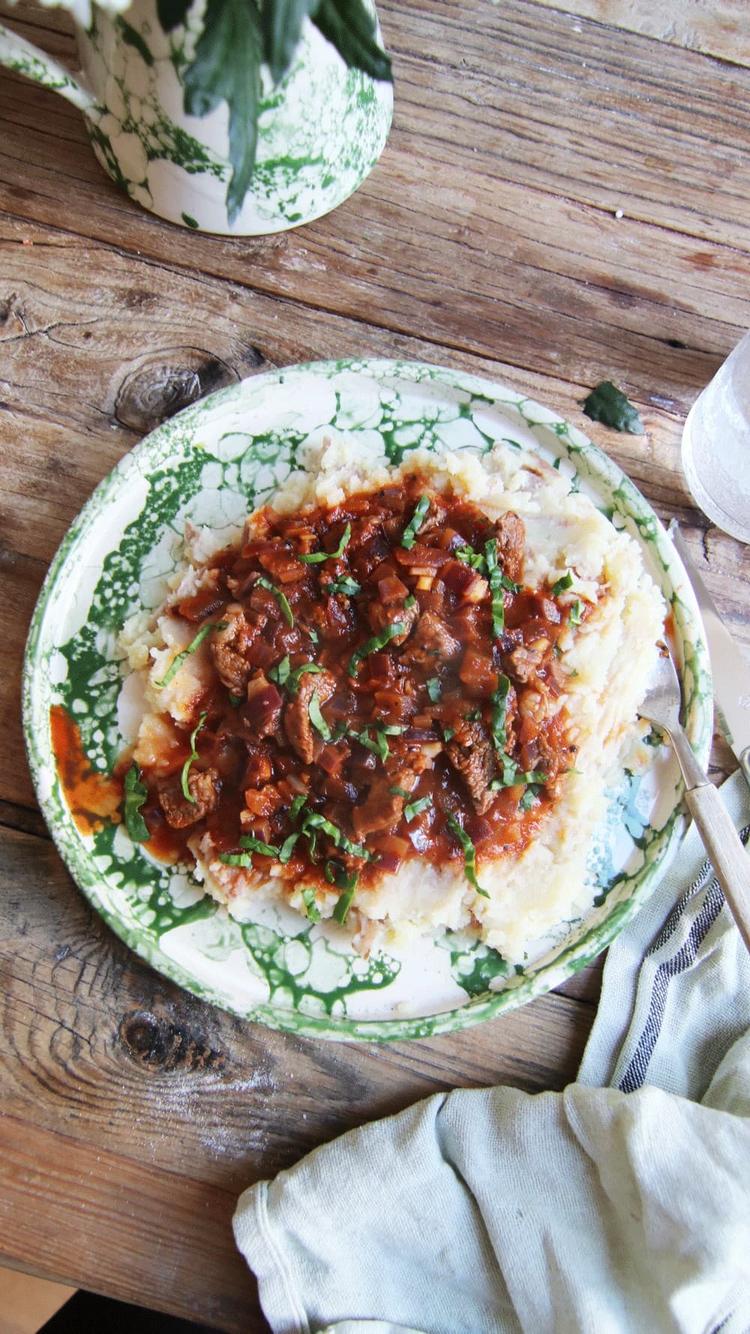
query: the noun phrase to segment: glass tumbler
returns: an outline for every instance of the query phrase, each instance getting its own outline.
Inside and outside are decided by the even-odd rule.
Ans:
[[[682,465],[689,488],[700,509],[721,529],[743,542],[750,542],[750,332],[736,347],[695,402],[686,420],[682,440]]]

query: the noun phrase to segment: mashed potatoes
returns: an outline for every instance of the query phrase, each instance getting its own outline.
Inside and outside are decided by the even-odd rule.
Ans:
[[[521,961],[530,943],[585,909],[593,896],[586,868],[594,833],[606,811],[606,792],[643,732],[636,715],[656,659],[666,610],[634,539],[614,528],[585,495],[569,492],[569,482],[535,455],[502,442],[487,453],[415,451],[395,470],[377,447],[346,436],[309,448],[301,470],[292,474],[270,503],[281,514],[341,503],[347,496],[393,483],[418,471],[437,492],[467,496],[493,521],[512,511],[523,520],[526,534],[524,585],[535,588],[563,583],[562,603],[588,609],[582,621],[572,615],[558,642],[558,664],[565,683],[559,704],[567,710],[568,736],[578,748],[574,767],[558,779],[558,794],[529,844],[519,853],[478,860],[483,895],[477,893],[455,860],[441,866],[414,856],[359,898],[351,921],[357,945],[367,948],[377,939],[387,946],[407,934],[470,928],[512,962]],[[195,722],[212,668],[207,643],[180,659],[191,638],[191,630],[167,611],[151,622],[136,617],[123,631],[122,646],[131,667],[145,679],[145,710],[133,754],[136,764],[158,768],[159,756],[173,756],[182,729]],[[196,835],[189,843],[206,890],[240,920],[252,917],[256,903],[279,896],[304,913],[303,885],[289,883],[274,864],[262,885],[256,874],[220,861],[209,837]],[[171,601],[195,593],[205,577],[199,562],[211,552],[211,534],[190,532],[187,552],[195,557],[177,577]],[[324,919],[332,914],[340,893],[332,886],[318,895],[318,909]]]

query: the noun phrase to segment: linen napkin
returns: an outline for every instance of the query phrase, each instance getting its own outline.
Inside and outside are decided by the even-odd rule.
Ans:
[[[560,1093],[526,1094],[508,1087],[436,1095],[393,1117],[358,1129],[313,1152],[273,1181],[255,1184],[241,1195],[233,1221],[237,1244],[258,1278],[261,1304],[275,1334],[482,1334],[486,1331],[614,1334],[681,1330],[693,1334],[745,1334],[750,1328],[750,962],[695,831],[691,830],[655,895],[609,950],[599,1010],[576,1082]],[[750,791],[739,773],[721,791],[738,827],[750,824]]]

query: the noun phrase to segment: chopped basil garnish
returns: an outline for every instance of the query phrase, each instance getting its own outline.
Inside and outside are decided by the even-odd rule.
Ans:
[[[314,645],[318,645],[320,637],[318,631],[313,627],[308,627],[306,631],[311,640]]]
[[[301,895],[307,918],[312,922],[317,922],[321,920],[321,915],[317,905],[316,894],[314,888],[308,886],[302,888]]]
[[[319,674],[325,670],[320,665],[313,663],[305,663],[290,671],[287,682],[287,690],[294,695],[298,692],[301,677],[306,674]]]
[[[304,817],[301,826],[301,831],[307,838],[311,832],[319,830],[333,841],[334,845],[350,855],[365,860],[370,860],[370,855],[363,845],[354,843],[333,823],[317,812],[307,812]]]
[[[286,864],[290,859],[297,842],[301,834],[300,830],[290,835],[289,835],[282,845],[279,851],[278,858],[281,863]]]
[[[476,849],[471,839],[458,822],[452,815],[447,815],[447,822],[448,826],[459,842],[464,852],[464,865],[466,878],[478,894],[488,898],[490,894],[479,885],[476,872]]]
[[[298,558],[301,562],[308,564],[315,564],[324,562],[333,559],[337,559],[341,557],[351,538],[351,524],[347,523],[344,532],[336,549],[330,553],[322,551],[304,555],[299,555]]]
[[[160,688],[169,684],[187,657],[196,652],[211,631],[215,629],[219,630],[227,628],[227,622],[207,622],[200,629],[194,638],[187,647],[176,655],[164,676],[153,684]]]
[[[390,793],[404,798],[408,798],[412,795],[410,792],[400,786],[394,785],[389,788]]]
[[[387,735],[401,735],[407,728],[403,725],[388,725],[380,723],[370,725],[359,733],[354,732],[348,733],[366,749],[378,755],[384,763],[388,759],[390,751],[387,739]],[[376,734],[374,740],[370,738],[369,732],[374,729]]]
[[[455,729],[450,727],[443,726],[442,730],[444,741],[447,743],[454,737],[455,733]]]
[[[497,539],[489,539],[485,545],[485,557],[491,596],[492,618],[492,630],[493,638],[498,638],[503,634],[505,626],[505,616],[503,582],[503,574],[498,564],[497,547]]]
[[[273,582],[264,576],[259,576],[256,581],[256,584],[271,593],[276,600],[283,616],[290,628],[294,628],[294,617],[290,605],[286,596]]]
[[[289,655],[287,653],[276,665],[268,670],[267,675],[269,680],[283,687],[286,683],[289,677],[291,668]]]
[[[519,807],[522,811],[526,812],[532,808],[538,796],[539,788],[535,785],[529,785],[519,801]]]
[[[581,600],[577,599],[571,606],[569,620],[570,625],[576,626],[580,624],[581,622],[583,607]]]
[[[277,846],[268,844],[261,840],[249,835],[242,835],[239,840],[239,845],[244,851],[240,853],[221,853],[219,859],[222,863],[229,866],[251,868],[253,864],[251,853],[256,853],[273,858],[279,858],[280,850]]]
[[[491,731],[497,755],[501,761],[506,760],[505,749],[507,742],[507,731],[506,724],[508,695],[510,687],[510,680],[506,675],[500,674],[498,685],[492,697]]]
[[[411,549],[415,542],[417,534],[423,523],[429,509],[430,503],[428,496],[422,496],[416,506],[412,519],[406,527],[403,534],[401,544],[404,549]]]
[[[251,852],[256,852],[269,857],[278,857],[280,849],[277,846],[268,844],[261,840],[251,835],[242,835],[239,840],[240,847]]]
[[[403,814],[406,821],[409,822],[415,818],[415,816],[432,806],[432,798],[427,796],[408,804],[404,807]]]
[[[302,794],[298,794],[293,800],[290,807],[289,817],[292,822],[296,820],[305,804],[307,799],[306,795]]]
[[[426,681],[426,687],[429,699],[434,703],[438,702],[441,698],[442,688],[439,678],[433,677]]]
[[[192,804],[196,804],[196,800],[192,795],[189,786],[189,775],[192,764],[198,757],[198,752],[195,745],[196,739],[198,734],[205,724],[207,716],[207,711],[203,711],[190,737],[191,752],[183,764],[181,775],[181,789],[186,800]]]
[[[408,627],[402,622],[394,622],[387,626],[378,634],[369,639],[355,651],[350,660],[348,670],[349,676],[356,676],[360,664],[364,658],[383,648],[394,638],[406,633]]]
[[[415,595],[411,594],[406,597],[403,605],[404,609],[408,610],[412,608],[416,603],[416,599]]]
[[[469,544],[458,548],[453,552],[457,559],[467,564],[476,571],[483,573],[486,567],[485,558],[474,550]]]
[[[304,663],[296,668],[291,669],[289,656],[287,653],[275,666],[268,670],[267,674],[269,679],[279,685],[286,688],[291,695],[296,695],[298,691],[301,677],[305,674],[312,673],[317,674],[323,672],[324,668],[314,663]]]
[[[323,591],[330,596],[339,595],[354,596],[361,592],[361,585],[355,580],[346,575],[328,582],[324,587]]]
[[[326,742],[331,740],[331,729],[322,714],[317,693],[313,693],[308,704],[308,714],[312,724]]]
[[[232,707],[235,708],[239,707],[243,702],[244,698],[242,695],[237,695],[229,691],[229,701]]]
[[[358,877],[354,875],[344,889],[344,891],[340,896],[333,910],[333,914],[334,919],[344,926],[356,891]]]
[[[558,579],[552,587],[551,591],[553,596],[557,596],[571,587],[573,583],[573,577],[569,569],[564,576]]]
[[[148,796],[148,790],[141,780],[141,774],[137,765],[133,763],[125,776],[124,783],[124,791],[123,814],[127,831],[131,839],[135,842],[146,842],[150,836],[149,830],[141,813],[141,809]]]
[[[521,785],[539,787],[547,781],[547,776],[543,771],[535,770],[524,772],[520,770],[515,762],[506,756],[502,776],[494,779],[489,784],[490,790],[496,791],[504,788]]]

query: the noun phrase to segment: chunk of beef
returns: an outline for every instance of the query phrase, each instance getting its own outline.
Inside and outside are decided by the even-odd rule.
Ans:
[[[507,656],[513,673],[517,680],[523,683],[529,682],[540,669],[550,645],[549,640],[541,639],[529,646],[523,645],[518,646]]]
[[[398,823],[402,814],[404,801],[403,797],[391,791],[392,780],[387,776],[374,782],[364,803],[353,810],[352,815],[353,824],[357,835],[360,839],[373,832],[390,828]]]
[[[211,637],[210,646],[215,667],[224,685],[233,693],[238,695],[243,693],[252,669],[252,664],[247,661],[246,653],[256,633],[255,628],[248,623],[241,607],[234,604],[228,607],[224,615],[225,628],[214,632]]]
[[[453,659],[461,653],[461,644],[454,638],[445,622],[434,612],[425,612],[420,618],[413,635],[411,645],[403,656],[405,662],[420,666],[426,666],[433,657],[444,661]]]
[[[468,790],[477,813],[482,815],[492,803],[493,795],[489,789],[489,784],[495,774],[496,768],[492,743],[483,725],[479,721],[464,724],[457,735],[447,745],[447,754],[450,762],[462,779]]]
[[[394,636],[389,642],[395,646],[403,644],[411,633],[420,615],[420,609],[418,604],[415,600],[410,606],[406,607],[403,602],[391,602],[385,604],[379,601],[373,601],[369,607],[368,613],[371,627],[375,633],[380,633],[385,629],[398,623],[404,626],[404,632]]]
[[[495,524],[495,531],[499,561],[504,573],[515,582],[520,583],[523,577],[525,549],[525,527],[522,519],[514,511],[509,511]]]
[[[304,764],[312,764],[314,757],[314,734],[309,715],[309,707],[312,697],[315,693],[321,706],[333,695],[336,689],[336,680],[330,672],[323,672],[319,674],[306,674],[301,677],[297,695],[288,702],[284,711],[284,727],[288,741]]]
[[[283,704],[282,696],[276,686],[269,682],[262,672],[247,682],[247,701],[242,710],[243,723],[254,737],[261,737],[272,735],[279,725]]]
[[[196,823],[216,807],[218,802],[221,785],[218,772],[211,768],[202,771],[192,768],[189,775],[188,786],[194,802],[189,802],[182,791],[180,779],[176,777],[166,782],[159,788],[158,797],[167,822],[172,828],[179,829],[186,828]]]

